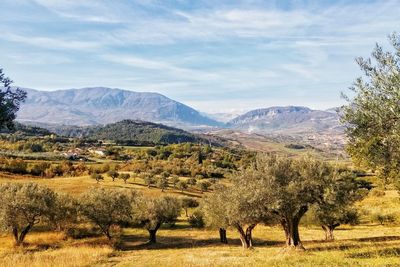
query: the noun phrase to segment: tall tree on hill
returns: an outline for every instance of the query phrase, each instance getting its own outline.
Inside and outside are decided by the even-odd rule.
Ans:
[[[0,68],[0,128],[6,127],[9,128],[13,128],[13,122],[16,117],[16,114],[19,109],[21,103],[25,100],[26,96],[26,92],[18,88],[13,90],[10,85],[14,82],[10,78],[6,77],[4,73],[2,68]]]
[[[377,44],[372,54],[372,58],[365,59],[361,57],[357,58],[356,61],[364,73],[364,77],[358,77],[350,89],[355,96],[351,98],[343,94],[344,98],[348,101],[348,105],[343,106],[341,110],[341,119],[346,127],[346,134],[349,140],[347,143],[347,150],[354,162],[361,166],[374,170],[386,183],[390,180],[399,180],[400,166],[400,55],[400,35],[395,33],[388,37],[393,49],[390,51],[384,51],[382,47]]]

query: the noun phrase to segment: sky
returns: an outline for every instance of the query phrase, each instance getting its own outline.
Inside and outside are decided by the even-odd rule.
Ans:
[[[52,90],[100,86],[147,92],[157,92],[207,113],[241,112],[257,108],[286,105],[299,105],[319,109],[326,109],[340,105],[344,101],[340,96],[361,73],[354,59],[359,56],[368,57],[376,43],[387,45],[387,36],[394,31],[400,31],[400,0],[352,1],[314,0],[271,1],[197,0],[190,1],[176,0],[96,0],[0,0],[0,68],[15,81],[17,86],[42,90]]]

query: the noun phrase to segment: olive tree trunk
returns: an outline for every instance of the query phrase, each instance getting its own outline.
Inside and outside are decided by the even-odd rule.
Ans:
[[[153,243],[153,244],[157,242],[156,238],[156,234],[161,225],[159,222],[155,227],[156,228],[151,229],[147,229],[149,233],[149,238],[148,243]]]
[[[252,248],[253,244],[252,243],[252,230],[255,228],[256,224],[252,224],[248,226],[246,230],[244,230],[242,226],[238,224],[237,223],[236,227],[239,233],[240,241],[241,239],[242,246],[244,249],[248,249]]]
[[[219,232],[220,238],[221,243],[228,244],[227,236],[226,235],[226,229],[223,228],[219,228]]]
[[[322,225],[322,227],[325,233],[325,240],[328,241],[333,241],[334,239],[334,234],[333,232],[336,227],[340,226],[340,224],[338,223],[334,224],[328,225]]]
[[[22,245],[24,241],[26,236],[31,229],[32,229],[33,226],[34,225],[30,223],[22,230],[20,234],[18,232],[18,228],[13,226],[12,231],[14,238],[16,247]]]
[[[303,250],[304,248],[301,241],[299,233],[299,224],[301,219],[303,215],[307,212],[308,208],[307,206],[302,206],[296,214],[294,215],[287,214],[283,215],[283,216],[281,220],[281,224],[284,230],[286,239],[286,246],[289,248],[301,249]]]
[[[106,236],[109,241],[113,240],[112,239],[112,237],[110,233],[110,229],[111,225],[109,224],[106,225],[102,225],[98,224],[99,227],[102,233]]]

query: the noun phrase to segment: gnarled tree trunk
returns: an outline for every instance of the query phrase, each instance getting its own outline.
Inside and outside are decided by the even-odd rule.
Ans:
[[[281,224],[284,230],[286,239],[286,246],[290,248],[302,249],[303,250],[304,248],[301,241],[299,233],[299,224],[301,219],[303,215],[307,212],[308,208],[307,206],[302,206],[299,210],[295,215],[287,214],[283,215],[282,219],[281,220]]]
[[[242,245],[243,248],[248,249],[252,248],[253,244],[252,243],[252,230],[255,228],[256,224],[252,224],[248,226],[246,230],[244,230],[242,226],[238,224],[237,223],[236,227],[239,233],[240,238]]]
[[[322,225],[322,227],[325,233],[325,240],[328,241],[332,241],[334,240],[334,236],[333,232],[336,227],[337,227],[341,225],[338,223],[330,225]]]
[[[228,244],[228,241],[226,235],[226,229],[222,228],[219,228],[219,232],[220,238],[221,243]]]
[[[13,237],[14,235],[15,245],[18,246],[22,245],[24,241],[26,236],[31,229],[32,229],[33,225],[33,224],[30,223],[22,230],[20,234],[18,234],[18,229],[17,227],[13,227],[12,229]]]
[[[148,229],[149,235],[149,239],[148,243],[154,243],[158,242],[156,240],[156,234],[161,225],[159,222],[154,229]]]

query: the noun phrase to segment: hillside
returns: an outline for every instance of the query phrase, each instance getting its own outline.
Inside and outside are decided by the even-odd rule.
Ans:
[[[327,152],[334,150],[341,154],[343,150],[345,142],[344,130],[339,121],[339,117],[335,109],[330,109],[325,111],[319,110],[313,110],[307,107],[291,106],[285,107],[275,107],[253,110],[246,113],[233,119],[227,123],[228,127],[235,131],[238,131],[247,134],[255,134],[256,139],[260,138],[260,135],[268,138],[279,139],[283,138],[285,142],[289,141],[305,145],[309,145]]]
[[[158,93],[136,92],[125,90],[100,87],[91,87],[93,88],[72,89],[53,91],[40,91],[29,89],[25,89],[28,93],[27,99],[18,113],[18,120],[22,122],[28,122],[73,125],[91,125],[112,123],[126,119],[149,121],[174,126],[196,126],[200,125],[209,126],[216,126],[220,124],[214,120],[202,115],[197,111],[183,104],[168,98]]]
[[[39,124],[40,126],[50,130],[60,136],[84,138],[94,140],[106,140],[116,142],[120,144],[135,145],[152,145],[169,144],[189,142],[195,143],[200,142],[209,142],[199,135],[192,134],[183,130],[159,124],[136,120],[124,120],[118,122],[104,125],[88,126],[61,125],[51,124]],[[216,139],[211,142],[215,143]]]
[[[40,127],[22,124],[17,122],[14,123],[14,129],[0,128],[0,133],[10,134],[11,133],[19,135],[32,136],[43,136],[50,135],[53,133],[47,129]]]
[[[338,133],[343,131],[339,124],[338,116],[335,112],[329,111],[312,110],[306,107],[290,106],[285,107],[272,107],[250,111],[229,121],[228,125],[233,128],[246,130],[250,132],[269,133],[290,133],[297,134],[301,133],[320,132],[332,131]]]
[[[91,139],[100,140],[112,140],[120,143],[145,145],[150,144],[167,144],[189,142],[196,142],[200,139],[194,135],[180,129],[169,127],[164,125],[140,121],[125,120],[119,122],[106,125],[107,126],[93,128],[92,132],[87,137]]]

